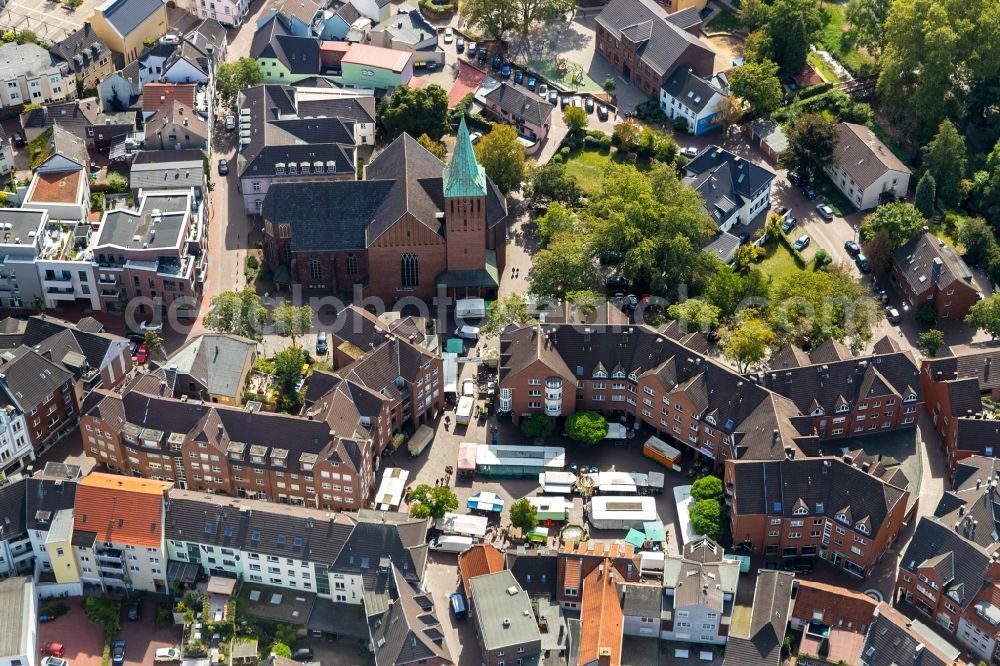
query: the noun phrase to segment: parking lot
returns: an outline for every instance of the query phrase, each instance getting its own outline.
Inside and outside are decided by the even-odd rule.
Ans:
[[[0,26],[18,31],[29,30],[35,33],[41,39],[52,42],[58,41],[82,26],[102,0],[85,0],[77,9],[71,9],[60,3],[53,0],[9,0],[0,11]]]

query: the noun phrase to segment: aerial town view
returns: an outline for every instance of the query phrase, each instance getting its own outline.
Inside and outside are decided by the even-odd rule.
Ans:
[[[450,666],[1000,666],[1000,2],[996,0],[0,0],[0,303],[0,666]]]

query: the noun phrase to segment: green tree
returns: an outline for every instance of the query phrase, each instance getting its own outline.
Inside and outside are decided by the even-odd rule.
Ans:
[[[877,59],[886,41],[886,23],[888,18],[892,0],[850,0],[847,7],[846,17],[851,26],[848,35],[859,46],[864,48]]]
[[[961,181],[965,175],[967,160],[965,141],[951,121],[945,118],[941,123],[935,136],[923,149],[924,167],[933,176],[937,193],[941,200],[953,205],[958,203]]]
[[[410,510],[414,517],[421,518],[431,517],[436,520],[442,518],[444,514],[455,510],[458,506],[458,501],[454,492],[448,486],[438,486],[432,487],[427,484],[420,484],[410,492],[409,499],[414,503]]]
[[[927,303],[922,303],[915,309],[914,317],[918,324],[925,326],[930,326],[936,324],[937,320],[937,313],[933,306]]]
[[[615,125],[612,134],[612,141],[622,152],[631,152],[637,148],[640,134],[640,128],[636,123],[624,121]]]
[[[602,304],[606,302],[605,297],[601,294],[591,291],[571,291],[566,293],[565,300],[577,311],[583,314],[588,315],[592,313]]]
[[[817,271],[832,263],[833,258],[827,250],[821,247],[814,256],[814,266]]]
[[[737,15],[740,21],[750,28],[755,29],[764,27],[769,23],[771,14],[771,5],[764,0],[743,0],[740,4]]]
[[[505,194],[518,190],[525,177],[526,168],[525,164],[524,147],[518,140],[517,129],[512,125],[498,124],[475,145],[476,157],[493,183]]]
[[[224,63],[218,67],[215,77],[215,85],[216,91],[221,99],[223,106],[231,108],[235,105],[239,93],[244,90],[262,84],[264,79],[264,73],[255,59],[247,57],[243,57],[233,62]]]
[[[616,89],[617,84],[615,79],[613,75],[608,75],[602,85],[603,90],[609,95],[613,95]]]
[[[708,284],[704,293],[704,298],[719,308],[723,318],[733,315],[741,304],[750,299],[764,299],[767,295],[767,289],[766,280],[760,271],[752,270],[744,276],[734,270],[730,265],[720,265]]]
[[[810,45],[818,35],[824,24],[823,17],[816,0],[774,0],[770,9],[767,26],[775,61],[783,75],[792,76],[800,73],[805,67]]]
[[[534,204],[549,202],[556,202],[572,207],[576,206],[582,196],[582,191],[575,177],[567,172],[565,165],[549,161],[544,164],[531,168],[528,173],[525,188],[525,196]]]
[[[556,201],[549,205],[545,214],[537,218],[535,236],[537,247],[543,249],[548,246],[557,234],[573,232],[577,224],[576,215],[566,207]]]
[[[783,92],[780,81],[777,76],[778,66],[773,62],[766,60],[761,62],[750,62],[731,71],[729,80],[731,93],[744,101],[749,107],[750,113],[754,116],[768,116],[782,105],[783,97]]]
[[[310,305],[296,306],[288,302],[283,302],[273,309],[271,315],[275,331],[280,336],[290,338],[292,346],[296,345],[297,338],[308,333],[311,329],[315,313]]]
[[[607,421],[604,416],[596,412],[588,411],[576,411],[568,418],[565,425],[567,435],[572,439],[586,446],[592,446],[598,443],[607,436],[609,429]]]
[[[919,334],[918,339],[918,346],[924,354],[930,357],[934,357],[939,349],[944,345],[944,333],[938,329],[930,329]]]
[[[151,355],[162,350],[162,340],[157,332],[152,330],[147,330],[144,335],[144,343],[149,354]]]
[[[722,481],[719,477],[712,475],[707,475],[694,481],[691,490],[691,496],[698,501],[709,499],[717,499],[722,495],[723,489],[723,485]]]
[[[404,132],[415,138],[425,134],[432,140],[438,141],[449,132],[447,94],[444,89],[434,83],[423,88],[412,88],[406,85],[397,86],[382,101],[377,110],[376,117],[376,128],[381,142],[390,142]]]
[[[259,296],[251,288],[246,288],[241,291],[231,291],[223,292],[213,297],[210,302],[209,310],[204,319],[204,325],[209,329],[217,332],[237,335],[260,341],[262,337],[263,326],[267,316],[267,310],[261,305]]]
[[[681,303],[670,305],[667,310],[668,316],[680,323],[682,330],[706,332],[718,325],[721,312],[718,307],[706,301],[695,298],[690,298]]]
[[[295,625],[289,624],[278,624],[275,628],[275,638],[276,642],[288,645],[294,644],[298,637],[298,631]]]
[[[309,357],[307,352],[302,348],[293,346],[280,351],[274,355],[274,376],[281,395],[278,406],[280,410],[289,413],[296,413],[302,404],[302,397],[297,388],[303,376],[303,367],[308,363]]]
[[[579,291],[593,291],[599,283],[595,262],[587,244],[587,239],[579,233],[557,233],[548,246],[535,255],[529,274],[531,293],[543,296],[550,296],[561,298],[565,293]]]
[[[745,62],[754,63],[762,63],[766,61],[773,62],[774,60],[773,46],[768,32],[764,30],[756,30],[746,37],[744,45],[744,54]]]
[[[520,425],[521,432],[525,437],[532,438],[546,438],[551,436],[554,431],[554,424],[551,418],[547,417],[542,414],[536,413],[523,418]]]
[[[511,4],[516,12],[516,26],[522,39],[526,39],[533,25],[537,23],[546,23],[558,19],[576,7],[576,0],[512,0]]]
[[[1000,141],[998,141],[986,158],[985,169],[976,172],[973,177],[973,183],[971,195],[973,211],[1000,226]]]
[[[769,354],[769,348],[776,338],[776,334],[765,320],[761,318],[757,310],[748,308],[742,312],[737,323],[723,332],[721,346],[726,357],[737,363],[738,368],[741,373],[747,372],[751,367],[759,364],[766,360]]]
[[[893,251],[906,243],[926,225],[927,221],[915,207],[905,202],[895,202],[880,206],[863,221],[860,228],[860,237],[864,243],[868,243],[881,228],[889,232]]]
[[[510,521],[512,526],[519,529],[524,533],[528,533],[538,526],[537,511],[534,505],[526,498],[522,498],[512,503],[509,510]]]
[[[100,597],[86,596],[83,602],[84,614],[90,621],[103,627],[107,636],[112,637],[118,632],[120,625],[120,615],[121,607],[119,601]]]
[[[292,655],[292,651],[289,645],[281,642],[275,642],[271,647],[271,654],[282,658],[290,659]]]
[[[570,134],[579,134],[586,130],[589,120],[587,113],[582,107],[570,106],[563,112],[563,121],[568,129]]]
[[[863,251],[868,260],[870,266],[874,272],[881,273],[886,272],[891,266],[892,254],[894,250],[892,238],[888,229],[883,228],[876,231],[870,239],[863,244]]]
[[[444,144],[431,138],[426,133],[422,133],[417,139],[417,142],[441,161],[446,161],[447,157],[447,150]]]
[[[481,330],[483,334],[491,337],[499,334],[508,326],[522,326],[530,320],[527,301],[521,293],[511,293],[498,299],[489,314],[488,320]]]
[[[740,99],[733,95],[727,95],[720,100],[717,108],[718,120],[722,127],[723,136],[728,135],[729,129],[741,120],[743,113],[743,104]]]
[[[493,41],[502,41],[505,33],[515,27],[517,18],[514,5],[506,0],[462,0],[460,10],[471,25],[481,31]]]
[[[719,501],[715,499],[704,499],[696,502],[689,512],[692,528],[696,534],[707,536],[715,540],[720,539],[722,534],[722,510]]]
[[[965,318],[965,324],[984,331],[990,334],[993,339],[1000,337],[1000,295],[995,295],[979,301],[972,306]]]
[[[117,172],[112,172],[107,175],[106,183],[107,183],[108,192],[115,193],[127,193],[129,190],[129,180],[127,176]]]
[[[870,339],[873,327],[879,318],[879,311],[865,289],[848,271],[833,267],[825,271],[795,272],[777,279],[774,284],[770,320],[774,328],[801,342],[804,338],[808,338],[814,347],[829,339],[864,341]]]
[[[925,171],[918,181],[915,193],[914,206],[924,217],[929,219],[933,217],[935,204],[936,192],[936,185],[934,177],[930,171]]]
[[[793,170],[809,180],[814,181],[820,178],[824,167],[828,166],[832,161],[838,140],[838,132],[835,123],[823,114],[805,113],[798,117],[794,123],[787,131],[787,146],[780,156],[780,165],[789,170]]]
[[[985,267],[991,254],[998,245],[992,229],[982,218],[973,218],[966,221],[959,230],[958,241],[965,249],[964,259],[970,264]]]

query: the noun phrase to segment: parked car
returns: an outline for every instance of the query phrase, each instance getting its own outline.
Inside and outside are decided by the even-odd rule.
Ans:
[[[524,79],[524,74],[523,70],[517,69],[514,73],[514,80],[515,84],[521,84]]]
[[[465,48],[465,40],[463,36],[459,36],[456,43],[456,49],[458,53],[462,53]]]
[[[124,640],[119,639],[114,642],[111,654],[111,662],[113,666],[123,666],[125,659],[125,650],[126,644]]]
[[[861,248],[856,242],[852,240],[847,240],[844,245],[845,250],[852,256],[857,256],[861,252]]]
[[[588,114],[592,114],[595,110],[595,102],[593,98],[588,96],[585,101],[585,109]]]
[[[477,52],[478,46],[476,41],[470,41],[467,46],[467,56],[471,59],[475,57]]]
[[[883,305],[887,304],[889,300],[889,296],[885,289],[880,288],[876,288],[874,293],[878,298]]]
[[[538,87],[537,91],[539,95],[543,100],[547,98],[549,89],[547,84],[541,83]]]
[[[897,324],[901,322],[901,316],[898,310],[894,307],[889,306],[885,308],[885,311],[888,321],[893,324]]]
[[[481,64],[485,64],[489,56],[487,49],[483,47],[478,50],[477,61]]]
[[[627,288],[629,285],[628,279],[620,275],[614,275],[608,277],[605,281],[605,287],[609,290],[618,290]]]
[[[48,642],[42,646],[41,651],[42,654],[47,656],[62,657],[65,653],[65,648],[63,644],[58,642]]]
[[[569,95],[562,96],[560,104],[561,108],[565,110],[571,103],[571,99]]]
[[[608,107],[603,104],[598,106],[597,113],[598,117],[601,121],[605,121],[608,119],[609,113]]]
[[[574,95],[572,101],[572,106],[579,108],[583,108],[583,99],[581,95]]]
[[[794,171],[789,171],[787,177],[790,183],[795,186],[801,186],[803,182],[801,176]]]
[[[470,134],[470,141],[474,146],[482,138],[483,134],[477,131]]]
[[[867,258],[864,254],[859,252],[855,258],[855,262],[859,269],[863,273],[867,273],[871,272],[870,264]]]
[[[447,44],[451,44],[454,38],[454,33],[453,28],[449,26],[445,28],[444,35],[444,42]]]
[[[681,149],[681,154],[688,158],[692,158],[698,155],[698,148],[694,146],[688,146]]]
[[[146,363],[148,359],[148,353],[146,345],[144,343],[140,345],[135,356],[135,360],[140,364]]]
[[[826,204],[821,203],[816,206],[817,211],[822,218],[826,220],[832,220],[834,216],[834,212],[832,208]],[[815,198],[814,196],[809,198]]]
[[[167,662],[180,661],[181,657],[181,654],[179,650],[175,648],[166,647],[157,649],[154,654],[154,662]]]
[[[57,657],[49,656],[44,658],[41,662],[41,666],[69,666],[69,662],[67,660]]]
[[[326,331],[319,331],[317,335],[316,346],[316,353],[321,356],[328,354],[328,340]]]
[[[477,340],[480,333],[480,328],[475,326],[463,325],[455,330],[454,337],[472,340]]]
[[[227,115],[225,119],[225,128],[227,131],[231,131],[235,129],[236,125],[235,118],[233,115]]]
[[[294,650],[292,654],[292,658],[296,661],[309,661],[313,659],[313,651],[309,648],[299,648]]]
[[[16,131],[13,136],[13,142],[16,147],[23,147],[27,144],[24,134],[20,131]]]
[[[162,323],[156,324],[149,322],[142,322],[140,325],[140,330],[144,332],[149,331],[153,331],[158,332],[162,330]]]
[[[789,217],[784,220],[781,227],[783,232],[787,234],[795,227],[797,223],[797,219],[794,217]]]
[[[804,194],[808,200],[815,200],[817,196],[815,189],[810,185],[806,185],[803,190]]]
[[[793,246],[795,250],[800,251],[804,249],[809,245],[811,240],[809,234],[804,234],[797,239],[794,243]]]
[[[548,101],[551,105],[555,106],[559,99],[559,94],[557,90],[553,88],[549,90]]]
[[[128,335],[128,340],[132,343],[140,344],[144,342],[145,338],[144,334],[138,333],[132,333]]]
[[[141,607],[141,603],[139,599],[134,598],[129,601],[127,614],[128,620],[133,621],[137,621],[140,617]]]
[[[500,69],[503,64],[503,60],[500,54],[496,54],[493,58],[492,63],[492,69],[496,71]]]
[[[751,237],[749,231],[742,231],[737,234],[741,245],[745,245],[749,241]]]
[[[220,176],[226,176],[229,172],[228,162],[226,158],[221,158],[218,163],[218,172]]]
[[[509,63],[503,63],[503,64],[500,70],[501,76],[505,79],[509,78],[511,74],[512,69]]]
[[[529,91],[535,91],[537,84],[537,79],[534,77],[529,77],[526,84]]]

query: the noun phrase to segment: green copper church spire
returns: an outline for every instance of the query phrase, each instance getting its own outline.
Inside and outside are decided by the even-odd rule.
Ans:
[[[484,168],[477,163],[464,115],[459,125],[455,150],[450,163],[444,169],[443,176],[445,197],[486,197],[486,178]]]

